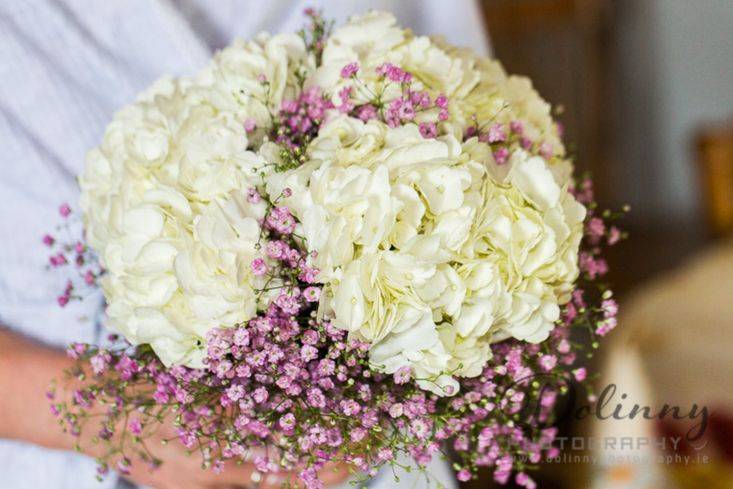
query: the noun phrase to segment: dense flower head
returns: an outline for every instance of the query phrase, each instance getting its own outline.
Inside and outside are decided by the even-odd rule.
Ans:
[[[220,471],[226,459],[253,460],[259,472],[297,469],[307,487],[319,487],[318,472],[330,460],[346,461],[356,473],[374,475],[375,468],[407,456],[423,467],[449,443],[458,457],[457,478],[468,481],[480,466],[493,466],[495,480],[534,487],[525,470],[553,453],[552,407],[571,382],[586,380],[585,367],[574,367],[577,347],[569,341],[571,327],[582,326],[595,339],[614,329],[618,308],[609,291],[591,284],[609,271],[600,251],[625,237],[610,221],[618,215],[597,213],[589,181],[576,182],[550,107],[524,78],[507,75],[499,63],[399,27],[391,14],[374,12],[355,17],[334,31],[317,12],[309,11],[310,27],[299,35],[260,35],[253,41],[235,41],[195,77],[161,80],[113,118],[101,145],[90,152],[80,181],[87,242],[61,243],[49,234],[42,241],[51,248],[50,267],[65,267],[73,260],[85,285],[100,283],[106,296],[108,322],[126,341],[118,350],[75,345],[69,353],[90,365],[93,383],[73,393],[71,402],[53,404],[71,432],[78,433],[84,413],[100,398],[111,402],[110,421],[98,438],[109,441],[117,418],[135,411],[125,424],[134,444],[157,421],[155,407],[175,413],[180,443],[200,448],[206,465]],[[72,281],[57,300],[63,306],[79,296]],[[131,460],[121,446],[114,466],[128,471]],[[137,383],[156,386],[149,394],[130,394]],[[72,209],[65,205],[58,212],[67,220]]]

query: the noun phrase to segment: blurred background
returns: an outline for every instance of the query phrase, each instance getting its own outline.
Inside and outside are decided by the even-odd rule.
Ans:
[[[733,257],[733,246],[727,237],[733,226],[733,1],[723,0],[481,0],[481,8],[495,54],[510,72],[531,76],[539,92],[554,105],[561,107],[566,141],[579,169],[593,174],[599,205],[617,209],[628,203],[632,210],[623,223],[630,237],[610,252],[611,282],[621,305],[620,325],[598,355],[588,361],[603,372],[598,388],[613,382],[627,395],[626,413],[635,402],[658,409],[666,403],[679,406],[684,414],[695,404],[710,409],[710,421],[700,446],[648,447],[607,450],[598,445],[588,450],[588,441],[622,437],[656,439],[685,432],[691,420],[584,421],[563,423],[561,435],[586,439],[586,449],[564,449],[566,461],[545,465],[538,475],[539,487],[657,488],[662,487],[733,487],[733,417]],[[466,487],[488,487],[490,477]]]

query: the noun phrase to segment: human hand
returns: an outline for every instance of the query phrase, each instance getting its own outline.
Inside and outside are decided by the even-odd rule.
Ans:
[[[73,362],[62,352],[39,344],[0,327],[0,391],[4,394],[0,400],[0,438],[15,439],[54,449],[71,450],[78,446],[83,452],[96,457],[104,456],[108,447],[95,441],[101,428],[101,417],[92,417],[77,438],[62,432],[55,417],[51,413],[45,393],[53,379],[63,378],[65,370],[73,366]],[[267,474],[258,479],[253,463],[226,464],[223,472],[218,474],[202,468],[198,454],[189,454],[180,442],[171,422],[165,422],[144,442],[155,457],[163,461],[162,465],[154,469],[139,460],[134,462],[126,478],[137,484],[159,489],[250,489],[275,489],[287,482],[296,487],[301,485],[297,473]],[[321,470],[321,478],[326,485],[333,485],[348,479],[348,473],[344,465],[335,464]],[[119,437],[124,430],[114,430]]]
[[[289,487],[302,487],[297,472],[285,472],[274,474],[259,474],[252,463],[228,463],[219,474],[209,469],[203,469],[196,453],[190,454],[176,439],[166,443],[166,441],[176,437],[172,424],[166,422],[156,433],[145,441],[157,457],[164,462],[158,467],[152,468],[142,463],[133,463],[126,478],[134,483],[160,489],[279,489],[285,482],[289,483]],[[344,464],[329,464],[320,473],[320,478],[327,487],[343,482],[350,476]]]

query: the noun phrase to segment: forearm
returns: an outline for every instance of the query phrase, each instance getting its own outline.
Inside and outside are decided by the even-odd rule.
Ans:
[[[53,379],[62,379],[64,370],[73,363],[63,352],[40,344],[0,327],[0,403],[0,438],[18,439],[50,448],[71,449],[74,441],[70,435],[63,433],[50,409],[50,401],[45,397]]]

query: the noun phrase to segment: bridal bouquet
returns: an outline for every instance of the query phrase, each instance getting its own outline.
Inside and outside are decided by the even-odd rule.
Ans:
[[[261,474],[295,470],[306,487],[319,487],[318,471],[330,460],[346,463],[356,476],[373,476],[382,465],[401,467],[406,456],[422,467],[433,457],[450,453],[459,480],[470,480],[481,466],[491,467],[496,481],[535,486],[527,471],[559,451],[553,445],[552,413],[557,396],[587,376],[584,368],[573,368],[578,346],[572,331],[588,331],[593,345],[615,325],[616,306],[609,291],[595,281],[607,271],[599,249],[620,239],[619,229],[605,222],[614,215],[596,213],[589,181],[576,181],[549,106],[526,79],[507,75],[498,62],[399,27],[390,13],[369,12],[334,30],[315,12],[307,11],[311,24],[298,35],[265,35],[224,48],[196,77],[160,80],[114,117],[100,146],[90,152],[80,180],[85,242],[59,244],[49,235],[45,241],[55,249],[51,265],[76,264],[83,284],[100,284],[107,302],[106,323],[123,338],[110,346],[74,344],[68,351],[80,364],[71,374],[81,383],[69,399],[54,398],[52,407],[72,434],[83,430],[92,406],[104,406],[105,426],[97,438],[101,444],[123,429],[122,443],[111,444],[100,468],[126,471],[132,463],[161,464],[144,440],[166,419],[174,418],[179,441],[203,458],[204,465],[218,471],[226,460],[252,461]],[[58,301],[62,304],[80,296],[84,285],[71,281]]]

